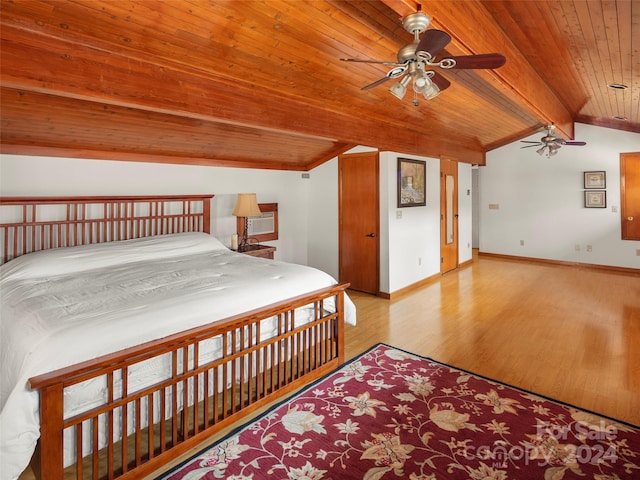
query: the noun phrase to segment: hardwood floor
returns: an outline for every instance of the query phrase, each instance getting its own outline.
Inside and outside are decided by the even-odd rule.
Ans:
[[[450,364],[499,381],[640,426],[640,270],[638,276],[598,270],[479,256],[475,256],[473,264],[442,276],[430,284],[392,300],[353,291],[348,292],[358,310],[357,327],[345,326],[345,359],[351,359],[379,342],[385,343]]]
[[[345,327],[346,360],[354,357],[379,341],[528,390],[640,426],[640,276],[590,269],[477,256],[472,265],[449,273],[421,288],[391,300],[353,291],[348,292],[358,309],[358,325]],[[34,477],[24,475],[21,480]]]
[[[625,421],[640,425],[640,276],[573,267],[498,259],[480,256],[471,266],[449,273],[427,286],[396,299],[386,300],[355,292],[349,292],[358,309],[358,325],[346,331],[346,356],[351,358],[377,342],[383,342],[546,396]]]

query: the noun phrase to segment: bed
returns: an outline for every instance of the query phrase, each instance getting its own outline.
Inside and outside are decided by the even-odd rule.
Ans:
[[[355,323],[355,308],[341,285],[324,272],[304,266],[252,257],[231,251],[210,235],[210,195],[152,197],[0,198],[0,234],[2,314],[0,445],[3,478],[15,478],[30,461],[39,479],[140,478],[245,415],[339,366],[343,361],[344,322]]]

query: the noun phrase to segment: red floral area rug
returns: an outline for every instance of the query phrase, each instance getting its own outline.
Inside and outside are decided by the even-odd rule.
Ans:
[[[380,344],[304,390],[160,478],[173,480],[218,479],[334,479],[487,480],[640,479],[640,428],[547,399],[386,345]]]

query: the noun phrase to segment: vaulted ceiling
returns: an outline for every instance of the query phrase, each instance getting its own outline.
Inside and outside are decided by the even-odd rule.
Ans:
[[[486,151],[528,136],[553,122],[557,134],[571,141],[574,121],[640,133],[640,2],[625,0],[454,1],[432,0],[336,0],[210,0],[1,0],[1,151],[7,153],[300,170],[308,170],[358,144],[424,156],[443,156],[483,165]],[[360,88],[384,77],[392,67],[378,63],[343,62],[341,57],[395,62],[398,50],[414,39],[402,26],[402,18],[420,8],[432,18],[429,27],[446,31],[453,38],[439,56],[500,52],[507,58],[505,65],[495,70],[438,70],[452,85],[434,99],[414,105],[409,94],[401,101],[388,92],[392,81],[364,91]],[[626,90],[608,88],[608,84],[626,85]]]

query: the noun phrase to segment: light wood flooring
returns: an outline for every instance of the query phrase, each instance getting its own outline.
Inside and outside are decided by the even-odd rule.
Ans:
[[[412,292],[389,300],[353,291],[348,292],[357,307],[357,327],[345,326],[345,359],[353,358],[379,341],[546,396],[640,426],[640,271],[637,276],[606,271],[474,255],[474,264],[451,272]]]
[[[472,265],[453,271],[414,291],[389,300],[353,291],[348,292],[358,309],[357,327],[345,326],[346,359],[353,358],[379,341],[534,392],[640,426],[640,276],[599,270],[477,256]],[[24,475],[21,480],[34,477]]]
[[[358,307],[358,326],[346,330],[346,356],[350,358],[377,342],[384,342],[506,383],[632,423],[640,426],[640,276],[583,268],[500,259],[479,255],[472,265],[446,274],[429,285],[391,301],[353,292],[349,294]]]

